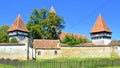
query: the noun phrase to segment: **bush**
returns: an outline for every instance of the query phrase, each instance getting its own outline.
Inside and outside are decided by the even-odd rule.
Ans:
[[[70,35],[66,35],[64,39],[60,41],[63,43],[68,45],[72,45],[84,43],[87,43],[87,40],[86,39],[78,38],[73,37],[75,36]]]
[[[16,38],[12,38],[10,41],[10,43],[18,43],[18,40]]]

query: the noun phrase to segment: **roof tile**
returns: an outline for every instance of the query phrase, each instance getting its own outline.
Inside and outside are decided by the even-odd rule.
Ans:
[[[116,40],[113,40],[108,44],[112,46],[119,45],[120,45],[120,42]]]
[[[59,42],[60,44],[59,40],[41,40],[35,39],[33,42],[33,48],[59,48]]]
[[[28,30],[24,24],[22,19],[20,15],[18,15],[18,16],[12,25],[9,29],[8,32],[14,31],[17,30],[21,31],[28,32]]]
[[[101,31],[112,32],[110,30],[103,19],[101,15],[99,15],[97,20],[96,21],[96,22],[93,27],[90,33],[101,32]]]
[[[67,34],[70,35],[72,35],[76,38],[80,38],[87,39],[88,40],[86,36],[85,35],[77,34],[70,33],[66,32],[61,32],[61,35],[60,33],[59,37],[61,40],[64,39]]]

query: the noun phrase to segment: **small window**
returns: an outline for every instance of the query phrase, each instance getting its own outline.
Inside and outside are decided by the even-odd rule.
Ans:
[[[55,56],[57,53],[57,51],[54,51]]]
[[[42,52],[38,51],[38,55],[41,55],[41,53]]]

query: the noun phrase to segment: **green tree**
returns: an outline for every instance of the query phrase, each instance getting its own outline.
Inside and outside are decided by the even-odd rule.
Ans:
[[[9,28],[9,26],[5,25],[3,26],[1,26],[0,29],[0,43],[4,43],[9,42],[9,39],[7,31]]]
[[[77,38],[74,37],[74,36],[67,34],[63,40],[60,41],[64,44],[71,45],[71,46],[76,44],[87,43],[87,39]]]
[[[76,44],[76,39],[71,35],[66,35],[64,39],[63,38],[62,43],[70,45],[72,45]]]
[[[29,29],[31,36],[35,39],[58,39],[58,35],[61,33],[61,29],[63,29],[64,28],[63,23],[64,25],[64,21],[61,17],[54,13],[50,13],[44,8],[43,8],[40,10],[34,9],[31,15],[30,14],[30,19],[27,24],[27,28]]]
[[[18,40],[15,38],[11,38],[10,41],[12,43],[18,43]]]

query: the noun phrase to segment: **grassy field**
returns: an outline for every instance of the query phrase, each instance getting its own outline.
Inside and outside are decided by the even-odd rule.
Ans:
[[[120,68],[120,59],[118,58],[119,59],[115,58],[91,58],[93,59],[89,58],[60,58],[56,59],[40,59],[34,60],[24,61],[20,61],[14,60],[16,61],[6,60],[2,60],[2,61],[1,63],[1,59],[0,62],[1,64],[3,61],[3,63],[7,65],[1,65],[0,64],[0,68],[16,68],[14,67],[19,68]],[[9,66],[8,65],[11,65],[11,67]]]
[[[92,60],[97,60],[95,61],[100,60],[116,60],[120,58],[57,58],[55,59],[36,59],[37,63],[38,62],[50,61],[54,61],[52,60],[60,62],[71,61],[79,61]]]
[[[17,68],[15,66],[3,64],[0,64],[0,68]]]
[[[99,67],[102,68],[120,68],[120,66],[115,66],[113,67]]]

